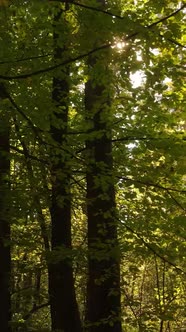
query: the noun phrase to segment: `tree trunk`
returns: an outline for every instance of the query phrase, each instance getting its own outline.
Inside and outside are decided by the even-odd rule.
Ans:
[[[10,201],[9,192],[10,194],[9,182],[10,172],[9,149],[9,119],[8,112],[0,109],[0,262],[1,260],[0,274],[0,330],[4,332],[10,332],[11,330],[10,324],[11,316],[10,286],[11,261],[10,250],[10,213],[9,209]]]
[[[85,92],[85,103],[87,122],[89,122],[89,132],[86,144],[87,152],[87,207],[88,229],[88,272],[87,295],[87,330],[90,332],[121,332],[120,311],[120,280],[119,257],[119,252],[117,240],[117,221],[115,199],[115,193],[112,170],[113,166],[110,117],[111,115],[110,105],[107,87],[109,88],[109,82],[103,84],[93,79],[93,72],[98,60],[91,57],[88,62],[90,72],[89,79],[86,85]],[[105,64],[102,68],[103,72],[101,73],[105,78],[105,83],[108,69]]]
[[[51,260],[49,272],[49,292],[51,308],[52,330],[67,332],[81,332],[81,324],[76,297],[74,284],[71,248],[71,205],[70,182],[70,171],[68,150],[67,136],[68,116],[69,75],[69,68],[65,68],[56,75],[53,79],[53,92],[52,96],[54,104],[54,114],[53,123],[51,127],[51,131],[53,143],[58,147],[51,152],[52,169],[51,167],[52,185],[51,218],[52,226],[51,243],[53,255]],[[54,23],[54,57],[56,61],[61,60],[66,49],[65,44],[62,48],[58,46],[58,39],[59,35],[55,32],[55,24],[58,29],[63,19],[64,29],[60,29],[63,34],[68,28],[64,18],[65,13],[61,11],[55,16]]]

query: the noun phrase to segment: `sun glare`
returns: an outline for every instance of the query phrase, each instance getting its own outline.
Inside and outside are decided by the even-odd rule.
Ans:
[[[116,45],[116,49],[117,47],[120,51],[121,50],[126,46],[126,43],[124,42],[117,42]]]
[[[134,89],[135,88],[136,88],[140,86],[144,83],[145,78],[144,76],[144,72],[140,70],[136,71],[135,73],[131,74],[130,75],[130,79],[132,83]]]
[[[120,39],[116,38],[114,38],[114,44],[113,42],[112,48],[116,49],[117,52],[120,52],[124,50],[127,45],[128,44]]]

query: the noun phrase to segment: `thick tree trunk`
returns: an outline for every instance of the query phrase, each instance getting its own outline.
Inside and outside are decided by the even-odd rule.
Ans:
[[[52,179],[52,195],[51,210],[52,234],[51,243],[53,255],[53,261],[51,261],[49,271],[49,292],[51,308],[52,331],[71,332],[81,332],[81,324],[76,297],[74,284],[73,271],[71,252],[71,205],[70,182],[70,170],[68,150],[67,137],[68,113],[69,78],[69,69],[67,68],[56,75],[53,80],[53,100],[55,109],[53,123],[51,127],[53,141],[58,148],[53,148],[51,155],[52,167],[51,171]],[[54,44],[55,52],[54,57],[56,61],[61,60],[66,47],[58,47],[58,35],[54,32]],[[54,31],[56,26],[58,29],[58,23],[64,19],[62,11],[55,16],[54,25]],[[62,34],[66,29],[64,21],[64,23],[64,30],[60,30]]]
[[[115,194],[112,170],[113,165],[111,136],[109,99],[106,85],[102,84],[92,78],[91,74],[94,70],[97,60],[89,58],[89,62],[90,76],[85,89],[85,101],[86,115],[90,130],[86,144],[87,152],[87,206],[88,228],[88,248],[89,252],[88,261],[87,307],[87,330],[90,332],[121,332],[120,313],[120,284],[119,253],[117,239],[117,222],[115,200]],[[102,70],[106,71],[101,74],[105,76],[107,68],[103,66]]]
[[[4,332],[10,332],[11,330],[10,324],[11,316],[10,286],[11,259],[10,254],[10,222],[9,199],[10,201],[9,192],[10,191],[9,184],[10,169],[9,154],[9,122],[7,112],[0,110],[0,263],[1,261],[0,271],[0,330]]]

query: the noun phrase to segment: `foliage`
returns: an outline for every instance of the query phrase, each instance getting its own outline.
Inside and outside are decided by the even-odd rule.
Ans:
[[[104,165],[97,165],[101,173],[96,175],[97,185],[107,186],[110,181],[115,185],[117,209],[119,250],[105,255],[121,255],[121,302],[123,331],[179,331],[186,326],[185,313],[185,251],[186,247],[185,228],[185,151],[185,42],[186,38],[185,23],[185,5],[178,1],[116,1],[109,0],[103,9],[95,0],[65,4],[61,1],[17,1],[0,1],[1,10],[0,15],[1,23],[0,78],[6,90],[5,99],[0,90],[0,109],[11,113],[10,153],[11,173],[10,183],[12,264],[11,290],[12,298],[12,331],[31,331],[50,329],[50,313],[48,299],[47,263],[69,257],[74,270],[77,299],[83,323],[86,315],[87,247],[86,167],[88,163],[85,142],[104,134],[99,131],[92,131],[85,115],[84,96],[84,87],[90,76],[97,82],[109,85],[103,94],[111,96],[111,113],[104,111],[103,119],[112,130],[113,173],[103,175]],[[51,174],[52,163],[58,158],[62,161],[67,159],[70,171],[72,206],[72,249],[61,247],[51,254],[51,191],[53,180]],[[57,144],[51,136],[51,126],[60,129],[64,126],[56,115],[56,107],[52,99],[52,78],[65,70],[67,64],[70,70],[69,81],[70,87],[69,100],[68,131],[66,137],[66,146]],[[58,46],[62,47],[68,43],[68,49],[64,51],[63,59],[56,62],[53,56],[53,18],[60,10],[64,11],[65,22],[56,23]],[[87,68],[86,59],[92,53],[98,61],[92,68]],[[96,260],[100,259],[100,252],[95,252]],[[59,175],[63,181],[63,169]]]

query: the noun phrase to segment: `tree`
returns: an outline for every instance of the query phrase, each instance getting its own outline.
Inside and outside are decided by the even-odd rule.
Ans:
[[[53,144],[50,155],[51,161],[52,193],[50,210],[52,227],[51,234],[51,244],[54,255],[53,261],[49,262],[49,290],[51,310],[52,330],[68,332],[73,331],[81,332],[81,323],[77,304],[74,284],[73,271],[72,256],[70,252],[72,244],[71,241],[71,198],[70,181],[71,169],[70,158],[68,152],[67,130],[68,130],[68,106],[70,83],[69,67],[66,67],[63,71],[57,72],[53,79],[53,91],[52,95],[54,111],[52,115],[51,128],[51,135],[53,140]],[[65,9],[59,7],[54,17],[54,59],[56,62],[65,58],[68,54],[64,55],[67,51],[69,42],[68,25],[65,15]],[[55,258],[55,254],[62,249],[60,257]],[[64,29],[65,33],[63,34],[59,31]],[[60,38],[64,41],[61,45]]]
[[[120,281],[119,252],[117,236],[117,226],[118,222],[116,208],[113,174],[112,135],[112,115],[111,106],[112,100],[111,91],[112,89],[110,80],[111,76],[109,66],[104,59],[109,62],[109,52],[107,51],[96,56],[90,55],[87,62],[88,70],[88,79],[85,88],[85,116],[88,124],[87,127],[86,152],[87,156],[86,160],[87,168],[87,214],[88,230],[87,234],[88,240],[88,271],[87,294],[87,318],[88,331],[94,332],[103,331],[107,332],[112,331],[121,332],[120,309]],[[102,35],[97,41],[95,38],[95,44],[104,37]],[[92,23],[92,32],[94,33],[95,26]],[[103,9],[105,4],[101,2]],[[95,18],[94,14],[92,22]],[[101,74],[100,76],[98,70]]]
[[[6,104],[6,91],[3,83],[1,83],[0,88],[0,99],[1,103],[0,108],[0,256],[1,260],[0,279],[0,293],[1,295],[0,300],[1,308],[3,308],[0,313],[0,326],[4,332],[10,332],[11,330],[10,326],[11,318],[11,267],[10,244],[10,225],[11,221],[10,208],[10,154],[9,156],[10,148],[9,138],[10,128],[10,114]]]
[[[2,82],[8,81],[6,95],[7,100],[2,101],[2,114],[7,114],[7,106],[11,106],[10,137],[10,151],[0,156],[10,161],[10,170],[6,169],[10,173],[11,195],[7,186],[7,199],[0,200],[6,209],[11,198],[12,205],[9,220],[4,212],[1,224],[11,226],[12,286],[12,330],[37,331],[56,329],[69,331],[75,324],[81,328],[78,310],[82,319],[83,328],[88,331],[121,331],[121,325],[124,332],[180,330],[185,326],[185,206],[185,140],[184,133],[185,57],[184,4],[170,1],[164,2],[149,0],[145,3],[141,1],[108,1],[106,5],[98,1],[74,2],[33,1],[17,0],[3,7],[1,12],[2,26],[7,28],[1,30],[0,75]],[[3,127],[3,138],[8,132],[8,125]],[[8,248],[9,241],[3,241],[3,246]],[[10,292],[6,292],[8,304]],[[49,275],[49,288],[46,282]],[[2,35],[6,29],[6,38]],[[10,263],[8,256],[6,262]]]

